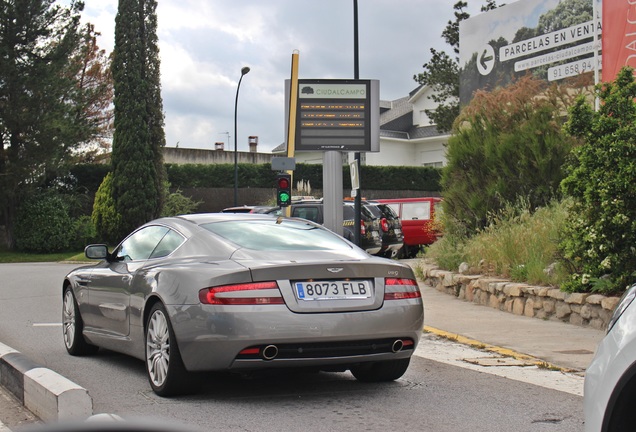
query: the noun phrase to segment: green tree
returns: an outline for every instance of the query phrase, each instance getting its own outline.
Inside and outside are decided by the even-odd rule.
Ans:
[[[157,34],[156,0],[120,0],[116,18],[115,45],[112,64],[115,94],[114,132],[112,154],[113,180],[113,195],[117,211],[123,218],[121,235],[160,215],[164,194],[163,184],[165,177],[161,149],[165,144],[163,109],[160,91],[160,65]]]
[[[72,152],[81,142],[91,137],[95,130],[94,126],[84,114],[87,100],[82,89],[78,87],[78,64],[73,60],[82,46],[79,23],[83,2],[72,0],[68,6],[57,5],[54,0],[13,0],[0,2],[0,140],[0,211],[9,247],[15,247],[14,231],[16,216],[21,200],[29,195],[30,191],[54,177],[65,168]]]
[[[575,276],[566,288],[573,290],[587,290],[609,292],[620,292],[636,281],[636,255],[633,250],[636,240],[636,136],[636,86],[632,69],[623,67],[614,82],[601,84],[595,88],[601,102],[599,111],[595,112],[591,104],[581,96],[571,110],[565,129],[583,143],[573,151],[572,160],[567,169],[568,176],[563,180],[562,187],[565,193],[575,199],[563,244],[563,253]]]
[[[508,87],[489,92],[478,92],[458,118],[454,132],[448,143],[447,154],[448,163],[442,170],[442,184],[444,199],[444,212],[461,227],[463,232],[474,233],[487,226],[490,216],[495,215],[509,204],[522,200],[528,203],[530,211],[549,203],[559,193],[559,185],[564,176],[562,167],[574,141],[562,131],[563,92],[568,92],[555,86],[545,90],[543,82],[528,76]]]
[[[460,94],[459,65],[459,45],[460,41],[459,32],[460,22],[471,17],[464,9],[468,6],[467,2],[459,0],[454,6],[454,21],[449,20],[441,36],[453,49],[456,57],[451,57],[445,52],[430,48],[431,59],[423,65],[424,71],[413,76],[414,80],[422,85],[430,86],[434,92],[430,98],[436,103],[436,110],[425,110],[426,114],[437,127],[438,131],[443,133],[451,131],[454,122],[460,111],[459,98]],[[482,12],[497,8],[496,1],[490,0],[481,8]]]
[[[76,153],[76,163],[92,162],[97,154],[109,150],[112,137],[113,108],[113,80],[110,65],[110,60],[106,54],[105,50],[99,48],[97,41],[98,34],[92,24],[88,23],[81,29],[81,44],[71,60],[75,75],[77,98],[79,102],[77,106],[76,117],[92,127],[81,130],[83,134],[80,138],[80,145]]]

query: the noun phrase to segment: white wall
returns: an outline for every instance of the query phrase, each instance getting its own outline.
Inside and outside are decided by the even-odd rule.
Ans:
[[[414,166],[415,158],[416,157],[413,144],[409,142],[400,140],[388,140],[381,138],[380,141],[380,152],[376,153],[372,153],[370,152],[366,154],[366,165],[373,166]]]
[[[446,164],[446,149],[444,145],[446,141],[446,138],[441,139],[437,138],[424,142],[417,143],[415,151],[417,156],[416,159],[418,166],[433,166],[440,167]]]
[[[430,87],[423,87],[409,100],[413,105],[413,124],[420,126],[427,126],[431,125],[430,119],[427,115],[424,110],[433,110],[437,107],[434,101],[428,98],[434,93]]]

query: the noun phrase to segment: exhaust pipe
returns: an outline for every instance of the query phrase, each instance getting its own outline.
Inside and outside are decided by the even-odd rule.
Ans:
[[[400,351],[401,351],[404,345],[402,340],[398,339],[393,342],[392,348],[392,352],[396,353]]]
[[[262,351],[262,356],[264,360],[273,360],[278,354],[278,348],[274,345],[267,345]]]

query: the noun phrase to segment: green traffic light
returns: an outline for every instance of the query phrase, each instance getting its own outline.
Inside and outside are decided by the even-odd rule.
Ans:
[[[290,200],[290,195],[286,192],[281,192],[279,195],[279,201],[282,203],[288,203]]]

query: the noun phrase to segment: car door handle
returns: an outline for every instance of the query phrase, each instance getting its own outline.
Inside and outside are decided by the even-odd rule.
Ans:
[[[129,281],[133,278],[129,275],[125,275],[127,276],[122,276],[122,281],[125,282],[131,282]]]

